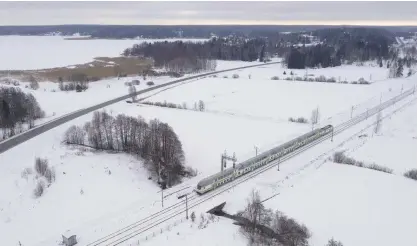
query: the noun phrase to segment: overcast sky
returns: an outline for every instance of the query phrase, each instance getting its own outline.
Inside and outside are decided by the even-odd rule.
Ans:
[[[299,24],[314,25],[318,24],[341,25],[417,25],[417,2],[274,2],[263,2],[259,1],[253,2],[190,1],[186,2],[0,2],[0,25],[48,25],[71,24],[121,24],[144,25],[176,25],[199,24],[285,24]]]

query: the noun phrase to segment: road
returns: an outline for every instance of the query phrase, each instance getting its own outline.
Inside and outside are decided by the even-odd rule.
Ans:
[[[132,94],[126,94],[128,95],[121,96],[90,107],[78,110],[42,124],[31,129],[0,142],[0,154],[24,142],[45,132],[74,119],[99,109],[110,105],[127,99],[132,97]],[[212,72],[197,75],[185,78],[175,80],[170,82],[155,86],[142,90],[136,92],[135,94],[138,95],[179,83],[185,81],[199,78],[203,78],[207,76],[225,72],[233,71],[248,68],[268,65],[280,63],[281,62],[272,62],[266,63],[246,66]]]
[[[344,122],[334,127],[333,136],[330,134],[318,139],[291,152],[277,160],[275,160],[237,179],[201,196],[193,193],[188,197],[188,208],[190,209],[199,205],[219,195],[248,180],[253,178],[262,173],[276,166],[281,163],[290,159],[330,138],[339,134],[363,121],[367,120],[372,116],[406,98],[411,95],[415,95],[415,88],[412,88],[373,107]],[[183,201],[182,201],[169,206],[162,210],[146,217],[88,244],[86,246],[106,246],[127,245],[131,245],[131,240],[140,235],[148,232],[152,229],[162,225],[161,224],[178,216],[183,214],[186,209]],[[384,116],[383,118],[389,117],[394,113],[402,108],[407,106],[410,103],[407,103],[391,113]]]

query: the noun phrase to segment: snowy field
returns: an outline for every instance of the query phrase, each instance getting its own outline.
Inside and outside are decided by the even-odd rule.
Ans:
[[[159,94],[147,100],[153,102],[166,102],[178,104],[186,104],[188,108],[192,109],[195,103],[201,100],[205,103],[207,113],[232,116],[238,118],[256,119],[261,121],[278,122],[287,122],[289,117],[297,118],[302,117],[309,119],[312,110],[319,107],[323,119],[333,117],[345,109],[349,114],[352,106],[358,109],[367,105],[358,105],[358,103],[365,103],[373,97],[374,101],[384,100],[400,92],[402,86],[406,87],[413,83],[412,79],[404,79],[397,84],[381,78],[385,78],[386,69],[370,67],[367,71],[364,67],[350,66],[316,70],[312,70],[316,75],[332,76],[338,74],[344,74],[352,79],[356,79],[360,77],[365,77],[367,73],[372,73],[374,77],[379,77],[381,81],[368,85],[361,85],[330,83],[303,82],[280,80],[269,80],[273,75],[284,71],[280,64],[276,64],[241,70],[236,72],[225,73],[229,78],[224,78],[220,75],[216,78],[209,78],[195,83],[191,83]],[[237,79],[231,78],[233,74],[237,74],[241,77]],[[291,70],[295,73],[300,73],[305,70]]]
[[[36,125],[41,123],[66,114],[121,96],[128,94],[128,88],[124,83],[137,79],[141,81],[140,85],[135,86],[137,91],[149,88],[145,82],[152,81],[157,85],[176,80],[168,76],[150,77],[145,81],[140,77],[130,76],[132,77],[121,78],[118,80],[117,78],[107,79],[89,83],[89,89],[81,93],[77,93],[74,91],[60,91],[56,82],[40,82],[38,90],[33,90],[25,87],[29,85],[29,82],[22,81],[18,87],[23,91],[27,93],[32,93],[37,99],[41,107],[46,112],[46,117],[37,121]],[[250,65],[261,64],[258,62],[253,62],[253,63],[237,61],[219,61],[216,70],[222,70]],[[146,94],[150,95],[164,89],[160,89]],[[188,83],[198,81],[196,80],[192,80],[185,82]],[[193,74],[187,74],[185,77],[195,75]],[[9,85],[1,85],[4,86],[11,86]]]
[[[276,169],[260,175],[252,180],[233,189],[232,193],[228,193],[214,202],[210,202],[212,207],[226,201],[225,211],[232,214],[242,210],[252,188],[261,192],[261,200],[271,198],[264,202],[265,207],[279,210],[307,226],[313,235],[308,243],[313,246],[323,246],[332,237],[346,245],[366,246],[371,245],[401,245],[412,246],[417,244],[414,232],[417,228],[417,210],[413,209],[417,206],[417,197],[412,195],[417,192],[417,182],[403,177],[401,172],[389,174],[368,169],[333,163],[328,159],[333,152],[347,147],[356,148],[362,146],[360,134],[372,135],[374,119],[370,119],[335,137],[334,143],[325,142],[311,150],[282,164],[278,173]],[[166,226],[161,233],[155,230],[155,234],[149,232],[140,237],[140,245],[163,245],[168,242],[172,245],[182,245],[186,242],[195,242],[195,245],[246,245],[247,241],[239,232],[238,227],[229,220],[222,218],[208,224],[207,228],[201,229],[197,226],[202,222],[198,213],[207,211],[210,206],[197,210],[197,220],[193,223],[184,219],[176,221],[177,226]],[[382,134],[390,135],[395,134],[407,138],[412,138],[417,129],[415,125],[417,105],[417,98],[413,96],[398,105],[384,111],[387,115],[393,113],[390,118],[384,119],[383,124],[385,128]],[[370,153],[384,158],[390,155],[385,146],[369,146]],[[417,157],[405,161],[415,162],[412,168],[416,168]],[[386,165],[394,169],[398,162]],[[404,105],[406,106],[397,112],[393,112]],[[403,129],[400,135],[398,129]],[[351,134],[357,134],[352,139]]]
[[[400,174],[388,174],[368,169],[333,163],[328,159],[334,151],[340,150],[347,146],[354,147],[360,146],[358,134],[372,134],[374,119],[372,118],[335,137],[334,143],[327,141],[282,164],[278,173],[275,168],[265,173],[221,196],[209,201],[207,205],[196,210],[197,217],[195,222],[188,221],[180,217],[164,227],[162,233],[157,230],[145,233],[138,239],[141,245],[164,245],[168,242],[172,245],[182,245],[186,242],[192,242],[199,246],[220,245],[246,245],[247,241],[239,232],[239,228],[227,219],[221,218],[209,223],[207,227],[203,229],[197,227],[201,222],[200,215],[212,207],[226,201],[225,211],[232,214],[242,210],[251,189],[260,190],[261,200],[271,198],[264,203],[267,208],[277,209],[294,218],[308,227],[312,233],[309,245],[316,246],[325,245],[330,238],[342,241],[344,245],[356,245],[360,246],[373,245],[401,245],[414,246],[417,242],[413,232],[417,229],[416,216],[417,197],[410,195],[417,192],[417,186],[416,181],[405,178]],[[387,115],[393,113],[392,119],[398,119],[396,127],[417,131],[416,125],[411,122],[400,121],[401,118],[416,118],[414,113],[417,108],[417,98],[414,96],[385,111]],[[373,153],[382,153],[385,148],[373,148]],[[401,111],[394,112],[402,106],[406,106]],[[388,119],[382,124],[390,124]]]
[[[105,39],[83,40],[66,40],[64,36],[0,36],[0,53],[2,56],[0,63],[0,70],[26,70],[61,67],[92,62],[95,57],[110,57],[119,56],[125,49],[142,42],[154,42],[160,40],[142,39],[109,40]],[[197,42],[205,39],[166,39],[172,41],[180,40]]]
[[[387,119],[381,125],[380,133],[368,133],[368,136],[351,143],[351,145],[344,146],[344,149],[348,149],[345,154],[357,160],[372,164],[374,163],[393,169],[395,174],[400,175],[413,168],[417,168],[416,162],[417,158],[416,145],[417,147],[417,105],[416,102],[413,106],[406,109],[395,117],[391,117]],[[389,149],[389,151],[381,151],[385,149]]]
[[[205,78],[156,93],[147,93],[148,101],[165,101],[181,104],[185,102],[191,108],[195,101],[202,100],[206,103],[206,112],[165,108],[121,102],[105,108],[114,115],[122,113],[133,116],[141,116],[148,120],[156,118],[171,125],[182,143],[187,165],[198,169],[198,176],[166,191],[166,195],[187,186],[194,187],[200,179],[220,170],[220,155],[226,149],[229,155],[235,152],[238,160],[242,161],[255,155],[255,145],[262,151],[294,138],[311,129],[311,125],[288,122],[288,117],[309,117],[312,109],[319,107],[323,124],[340,122],[350,118],[351,108],[355,104],[353,116],[415,85],[416,77],[386,80],[387,68],[347,66],[336,68],[309,70],[309,74],[344,77],[354,80],[373,77],[372,85],[355,85],[271,80],[272,75],[282,77],[283,71],[290,72],[279,65],[266,65],[261,67],[226,73],[229,78]],[[3,245],[18,245],[19,240],[25,246],[57,245],[62,234],[76,234],[82,246],[159,210],[161,196],[155,183],[149,180],[140,160],[127,155],[85,151],[61,145],[63,134],[72,125],[82,125],[93,117],[91,113],[49,131],[5,152],[0,155],[0,228]],[[403,230],[407,234],[401,238],[401,245],[414,246],[417,242],[411,235],[417,229],[415,209],[417,201],[411,194],[415,193],[417,183],[401,176],[404,170],[415,166],[417,158],[409,145],[405,155],[407,160],[395,167],[395,176],[366,169],[325,162],[329,156],[316,157],[332,149],[338,150],[347,147],[358,150],[348,154],[360,160],[371,161],[394,168],[391,160],[378,155],[386,150],[384,145],[372,144],[373,139],[394,137],[393,141],[404,138],[404,146],[411,143],[416,131],[416,103],[384,121],[381,136],[370,137],[366,144],[355,138],[339,146],[346,139],[374,122],[372,118],[337,136],[334,142],[327,141],[282,164],[279,172],[271,170],[193,209],[198,216],[223,201],[227,201],[226,210],[232,213],[242,209],[251,189],[259,189],[263,198],[281,193],[266,203],[267,207],[281,210],[307,225],[313,233],[311,245],[324,245],[331,236],[347,245],[364,246],[372,245],[389,246],[401,231],[388,233],[388,229],[403,223],[408,227]],[[173,245],[241,245],[246,243],[234,225],[226,219],[222,219],[201,230],[188,222],[175,220],[163,225],[173,228],[146,241],[146,233],[136,238],[143,245],[164,245],[168,242]],[[83,93],[50,92],[55,84],[41,82],[41,88],[33,93],[49,117],[53,113],[60,115],[127,93],[124,81],[115,79],[90,84],[91,88]],[[24,168],[33,167],[35,157],[47,158],[57,173],[56,180],[40,199],[33,199],[32,192],[35,185],[33,176],[20,177]],[[241,62],[219,62],[217,70],[247,65]],[[166,199],[165,206],[179,201],[173,194]],[[239,74],[240,79],[231,79],[233,73]],[[161,78],[156,84],[166,82],[168,78]],[[297,74],[304,74],[304,70],[292,71]],[[384,110],[384,116],[395,109]],[[404,148],[398,148],[392,159]],[[388,213],[393,210],[405,213]],[[406,102],[401,102],[394,107],[399,107]],[[374,238],[380,239],[377,244]]]

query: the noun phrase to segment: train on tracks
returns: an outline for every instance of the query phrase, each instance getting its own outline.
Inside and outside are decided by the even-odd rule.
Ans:
[[[286,143],[267,151],[227,169],[203,179],[199,182],[194,190],[197,194],[201,195],[216,189],[221,186],[230,182],[259,168],[296,150],[312,142],[329,134],[333,134],[333,125],[327,125],[327,126],[311,131]]]

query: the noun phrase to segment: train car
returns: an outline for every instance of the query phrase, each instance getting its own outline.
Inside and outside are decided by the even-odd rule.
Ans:
[[[223,171],[210,176],[200,181],[195,189],[194,188],[195,192],[201,195],[215,189],[240,177],[275,160],[284,156],[294,151],[299,148],[312,142],[332,132],[333,130],[333,125],[329,125],[322,128],[317,129],[307,133],[288,142],[272,149],[262,153],[256,156]]]

